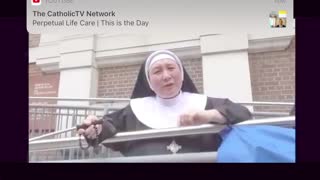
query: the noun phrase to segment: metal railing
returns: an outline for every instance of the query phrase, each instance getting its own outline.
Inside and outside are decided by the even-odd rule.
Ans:
[[[201,163],[211,163],[216,162],[217,152],[201,152],[197,153],[190,153],[163,155],[152,155],[144,156],[128,157],[100,158],[84,159],[63,161],[65,160],[59,161],[45,161],[45,163],[98,163],[190,163],[194,162]],[[40,163],[42,162],[38,162],[36,163]]]
[[[84,101],[89,102],[87,101],[102,102],[109,102],[109,103],[122,101],[127,102],[131,99],[127,98],[76,98],[60,97],[29,97],[30,100],[47,100],[64,101]]]
[[[128,102],[131,100],[128,98],[77,98],[59,97],[29,97],[29,100],[46,100],[65,101],[84,101],[89,102],[87,101],[93,102],[91,101],[98,102],[110,103],[119,102]],[[256,101],[254,102],[236,102],[243,105],[262,105],[281,106],[286,105],[291,106],[295,104],[292,102],[268,102],[260,101]]]
[[[38,143],[47,138],[54,138],[47,141],[50,142],[56,140],[62,142],[75,143],[71,146],[67,145],[61,146],[59,148],[44,148],[40,151],[46,156],[46,150],[50,155],[49,151],[53,152],[52,159],[56,160],[57,154],[61,154],[61,160],[72,160],[96,157],[92,151],[85,153],[78,148],[78,138],[74,130],[74,126],[81,123],[89,114],[94,114],[100,117],[109,112],[114,111],[122,107],[115,108],[111,105],[118,102],[128,103],[130,99],[122,98],[67,98],[45,97],[29,97],[30,100],[35,101],[44,101],[48,100],[63,101],[69,101],[99,102],[107,104],[93,105],[98,107],[88,106],[71,106],[51,104],[50,105],[38,104],[29,104],[29,127],[30,157],[36,157],[40,150],[31,148],[38,147],[32,143]],[[293,106],[295,103],[279,102],[238,102],[243,105],[259,106],[263,105],[266,106]],[[270,117],[284,117],[290,114],[286,112],[253,112],[253,115],[256,119]],[[103,146],[101,156],[99,157],[107,157],[120,156],[122,155]],[[117,138],[121,137],[123,138],[125,134],[119,133]],[[49,147],[53,144],[47,143],[48,147]],[[128,132],[130,136],[131,132]],[[38,133],[35,132],[36,129]]]
[[[205,124],[205,125],[185,127],[175,128],[146,130],[140,131],[119,133],[115,136],[102,142],[102,144],[145,139],[150,139],[164,137],[180,136],[189,135],[200,134],[217,133],[224,129],[226,125],[217,125]],[[167,156],[162,155],[145,157],[141,159],[137,157],[128,158],[108,158],[108,160],[102,160],[99,162],[148,162],[147,158],[153,158],[153,162],[157,162],[154,160],[163,158],[161,162],[174,161],[172,162],[187,161],[198,162],[197,160],[201,160],[202,163],[206,161],[201,159],[208,157],[207,161],[213,162],[214,157],[212,157],[215,152],[210,153],[193,153],[183,154],[186,156],[184,161],[181,155],[177,156],[172,159],[173,155]],[[46,151],[55,150],[69,148],[74,148],[78,147],[79,143],[79,138],[73,137],[69,138],[56,139],[44,140],[38,140],[29,142],[29,152]],[[250,120],[236,124],[239,125],[254,125],[263,124],[292,127],[295,127],[295,116],[290,116],[288,117],[276,118],[272,118],[257,120]],[[62,161],[65,162],[96,162],[96,159],[89,160],[82,160]],[[85,143],[84,137],[81,142]],[[140,160],[144,159],[144,161],[138,161]],[[56,162],[55,160],[50,162]]]
[[[33,104],[29,104],[29,137],[31,138],[54,132],[61,130],[67,129],[73,127],[77,124],[81,123],[89,114],[93,114],[99,117],[103,116],[103,115],[114,111],[123,107],[114,108],[111,105],[118,102],[124,102],[128,103],[130,99],[126,98],[74,98],[40,97],[29,97],[30,101],[38,101]],[[96,102],[107,103],[103,104],[97,105],[99,107],[87,106],[71,106],[52,104],[37,104],[41,101],[47,101],[45,100],[63,101],[92,102]],[[240,104],[250,106],[293,106],[295,103],[281,102],[237,102]],[[260,118],[273,117],[279,117],[288,116],[290,112],[252,112],[254,119]],[[61,138],[67,136],[66,132],[65,134],[60,134]],[[69,134],[69,136],[75,136],[74,132],[73,134]]]
[[[101,107],[79,106],[72,106],[50,105],[34,105],[30,104],[29,107],[29,136],[30,138],[56,131],[65,129],[69,127],[72,127],[82,122],[89,114],[93,114],[101,117],[104,113],[105,108]],[[74,136],[74,134],[71,135]]]
[[[168,137],[179,136],[200,134],[217,133],[224,129],[226,125],[220,125],[204,124],[204,125],[184,127],[175,128],[159,129],[153,129],[140,131],[126,132],[116,134],[113,138],[110,138],[102,142],[102,144],[112,143],[119,142],[135,140],[148,139]],[[29,151],[36,151],[58,149],[67,147],[71,148],[78,147],[79,143],[79,137],[71,137],[69,138],[54,139],[44,140],[37,140],[29,141]],[[290,116],[288,117],[275,118],[271,118],[256,120],[250,120],[239,123],[236,125],[254,125],[263,124],[283,126],[295,126],[295,116]],[[81,137],[82,143],[86,143],[84,138]],[[75,130],[74,128],[69,131]]]
[[[96,115],[101,118],[105,112],[105,108],[102,106],[98,107],[86,106],[73,106],[50,104],[40,104],[37,102],[29,105],[29,140],[35,140],[45,138],[54,138],[54,139],[66,137],[76,137],[77,135],[75,131],[70,131],[70,129],[80,123],[90,114]],[[92,158],[94,153],[91,151],[87,152],[83,152],[78,149],[80,148],[65,148],[65,149],[54,151],[41,152],[41,153],[35,152],[37,153],[29,152],[29,159],[34,160],[39,160],[76,159]],[[112,156],[113,151],[109,149],[103,148],[104,156]],[[41,98],[34,98],[37,99],[43,99]]]

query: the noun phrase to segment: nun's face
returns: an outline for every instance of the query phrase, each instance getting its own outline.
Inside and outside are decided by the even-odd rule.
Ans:
[[[179,66],[173,60],[169,59],[163,59],[156,62],[150,67],[149,74],[150,81],[153,91],[159,96],[163,98],[170,98],[176,96],[180,90],[182,86],[182,75]]]

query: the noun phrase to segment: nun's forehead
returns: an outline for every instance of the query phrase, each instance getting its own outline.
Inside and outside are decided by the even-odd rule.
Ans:
[[[168,64],[172,64],[178,66],[179,66],[178,64],[174,59],[170,58],[171,59],[167,58],[163,58],[165,59],[160,59],[151,64],[150,64],[149,68],[150,70],[153,69],[153,68],[163,64],[163,63]]]
[[[169,59],[177,63],[177,60],[172,56],[168,54],[164,53],[160,53],[158,54],[157,54],[150,58],[148,65],[148,69],[149,68],[155,63],[161,60],[165,59]]]

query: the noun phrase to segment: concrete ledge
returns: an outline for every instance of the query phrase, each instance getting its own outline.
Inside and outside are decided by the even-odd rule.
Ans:
[[[258,53],[263,52],[278,51],[285,50],[290,44],[293,37],[294,36],[285,36],[283,37],[279,37],[263,39],[251,40],[249,40],[249,47],[248,52],[251,53]]]

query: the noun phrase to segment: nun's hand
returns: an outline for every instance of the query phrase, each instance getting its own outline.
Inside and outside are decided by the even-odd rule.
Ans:
[[[98,119],[97,117],[93,115],[89,115],[84,121],[82,125],[84,125],[88,127],[88,128],[85,129],[81,128],[78,130],[78,134],[80,135],[84,135],[85,136],[89,139],[94,139],[98,137],[96,136],[99,135],[101,133],[102,129],[102,128],[101,124],[97,124],[95,125],[98,131],[98,134],[96,132],[96,131],[93,124],[94,122],[98,121]]]
[[[209,118],[206,111],[197,111],[191,110],[187,112],[180,115],[179,120],[179,121],[180,126],[186,126],[199,125],[204,124],[209,122]]]
[[[226,122],[226,119],[220,113],[220,112],[214,109],[210,110],[194,111],[190,111],[181,115],[180,114],[179,121],[180,126],[188,126],[206,124],[212,122],[220,123],[222,124]]]

